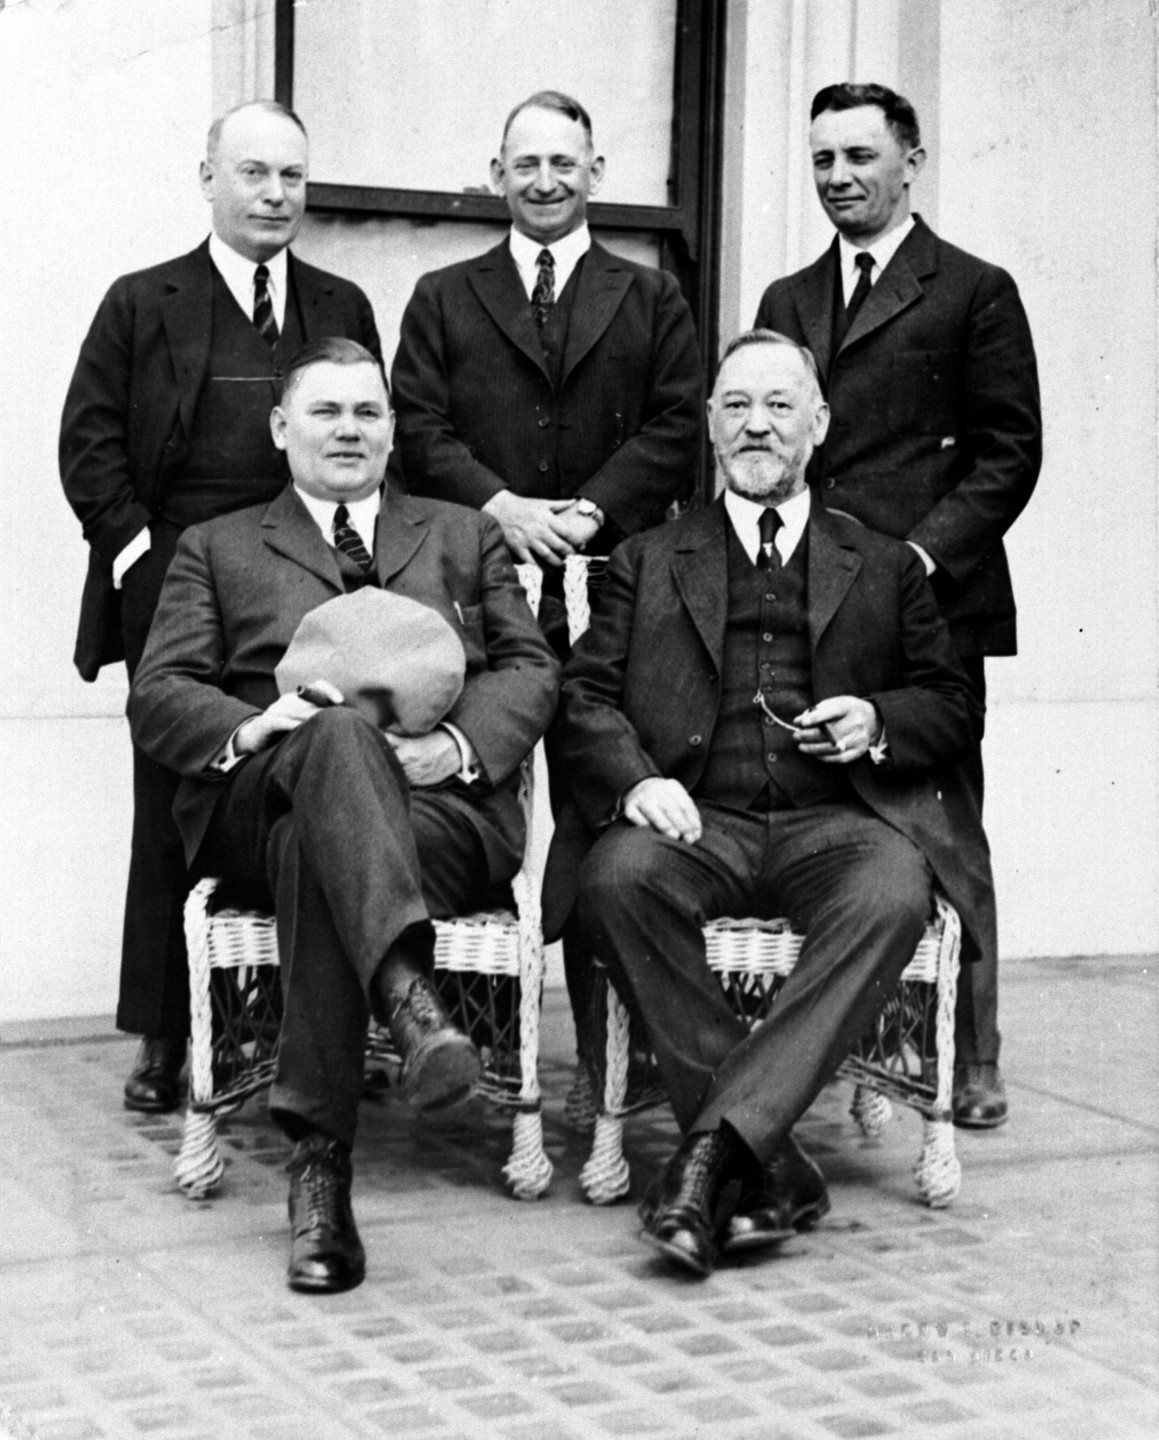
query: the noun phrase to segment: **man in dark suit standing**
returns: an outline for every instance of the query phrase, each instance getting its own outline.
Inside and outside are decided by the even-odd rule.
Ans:
[[[594,151],[590,117],[577,100],[549,90],[531,96],[510,114],[491,174],[512,215],[511,234],[483,256],[422,276],[404,313],[392,377],[401,458],[411,493],[436,496],[485,510],[499,521],[514,556],[554,568],[573,551],[606,554],[619,539],[660,522],[669,503],[690,488],[698,461],[703,379],[690,311],[672,275],[619,258],[591,239],[586,220],[587,203],[602,181],[606,161]]]
[[[621,545],[564,675],[559,747],[571,784],[573,810],[556,829],[545,882],[545,929],[551,935],[577,895],[581,931],[640,1011],[685,1139],[641,1205],[645,1240],[699,1275],[710,1272],[720,1250],[780,1242],[830,1208],[823,1176],[792,1138],[792,1128],[887,998],[923,934],[935,880],[958,909],[973,948],[993,926],[988,848],[953,768],[982,726],[982,714],[954,652],[917,556],[908,547],[821,507],[804,483],[809,455],[824,438],[828,417],[809,352],[771,331],[740,336],[725,352],[709,409],[709,428],[725,493],[716,505]],[[807,937],[767,1022],[751,1033],[734,1015],[706,961],[703,922],[725,914],[791,916]]]
[[[91,548],[74,660],[83,679],[94,680],[101,666],[124,658],[131,682],[142,652],[166,570],[183,527],[276,495],[286,483],[285,459],[270,440],[269,418],[287,361],[306,340],[332,334],[350,335],[380,355],[372,308],[358,287],[299,261],[287,251],[304,216],[308,155],[306,134],[298,117],[272,101],[240,106],[212,123],[200,175],[202,191],[212,210],[212,235],[189,254],[117,280],[104,298],[81,349],[64,408],[60,445],[61,480]],[[177,779],[134,748],[134,821],[125,913],[117,1025],[146,1038],[125,1088],[126,1107],[165,1112],[176,1107],[189,1023],[183,907],[189,884],[171,812]]]
[[[557,664],[524,598],[497,523],[458,507],[381,491],[393,424],[377,357],[348,339],[329,339],[306,348],[291,366],[273,423],[276,442],[288,455],[291,482],[274,500],[187,530],[170,567],[129,703],[134,740],[152,759],[183,776],[175,810],[190,865],[221,876],[276,912],[285,1006],[270,1111],[296,1144],[290,1165],[291,1287],[310,1291],[342,1290],[362,1281],[365,1261],[350,1205],[351,1161],[369,1012],[388,1025],[404,1058],[403,1085],[420,1108],[446,1104],[471,1086],[480,1066],[469,1040],[450,1025],[432,986],[433,918],[475,908],[520,866],[525,836],[518,796],[518,766],[547,726],[555,705]],[[325,671],[309,685],[310,699],[274,675],[304,618],[369,586],[429,609],[461,644],[458,699],[398,732],[396,686],[387,731],[333,688]],[[371,671],[381,662],[376,643],[364,659]]]
[[[810,138],[815,180],[821,203],[838,232],[829,250],[814,265],[768,286],[754,322],[784,333],[813,349],[833,416],[827,440],[815,459],[812,479],[827,506],[847,512],[878,531],[907,541],[921,558],[977,698],[985,700],[984,656],[1016,653],[1015,605],[1002,536],[1027,504],[1041,465],[1041,421],[1035,356],[1028,322],[1014,282],[1006,272],[943,241],[910,211],[910,186],[925,162],[917,118],[910,103],[883,85],[838,84],[819,91],[813,102]],[[1007,1100],[998,1062],[996,937],[965,974],[959,990],[954,1114],[957,1124],[988,1129],[1007,1119]],[[965,758],[963,773],[980,816],[984,795],[980,742]]]

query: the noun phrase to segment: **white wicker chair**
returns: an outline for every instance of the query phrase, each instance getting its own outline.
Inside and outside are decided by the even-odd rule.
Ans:
[[[935,914],[894,995],[862,1042],[843,1063],[839,1074],[857,1083],[851,1113],[865,1134],[879,1133],[890,1114],[890,1097],[915,1109],[924,1117],[923,1145],[914,1172],[920,1196],[933,1208],[949,1206],[960,1189],[961,1167],[956,1155],[951,1109],[954,1056],[954,1023],[961,930],[957,911],[938,895]],[[629,1168],[623,1152],[624,1116],[664,1101],[665,1096],[644,1040],[603,967],[596,964],[596,1011],[593,1041],[596,1075],[580,1062],[567,1104],[567,1117],[576,1128],[595,1128],[592,1151],[580,1175],[581,1188],[592,1203],[606,1204],[626,1195],[630,1187]],[[804,937],[786,919],[758,920],[722,918],[705,926],[709,967],[717,974],[737,1014],[753,1025],[766,1017],[780,985],[795,967]],[[590,624],[587,558],[570,556],[564,573],[570,638],[574,643]]]
[[[216,1135],[216,1118],[272,1082],[282,1007],[274,917],[266,913],[217,904],[219,881],[210,877],[197,883],[184,909],[191,994],[190,1098],[175,1172],[178,1184],[193,1199],[205,1198],[219,1186],[224,1170]],[[501,910],[436,921],[435,979],[457,1019],[479,1043],[484,1062],[479,1091],[487,1099],[514,1110],[513,1148],[503,1173],[515,1198],[535,1199],[548,1188],[553,1168],[544,1150],[538,1063],[540,1006],[545,966],[538,888],[524,866],[511,883],[516,911]],[[372,1022],[367,1041],[367,1057],[398,1065],[387,1033]],[[538,611],[542,573],[532,564],[517,567],[532,610]],[[532,808],[532,762],[524,762],[521,797],[530,842]]]

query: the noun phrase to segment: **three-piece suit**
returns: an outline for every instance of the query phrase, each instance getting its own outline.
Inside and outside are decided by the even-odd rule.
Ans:
[[[1016,653],[1016,612],[1003,536],[1030,499],[1041,465],[1041,413],[1033,341],[1016,285],[1007,272],[941,240],[919,217],[878,279],[835,350],[834,309],[840,300],[838,239],[814,264],[767,287],[754,324],[777,331],[810,348],[817,362],[831,412],[830,429],[809,474],[826,506],[849,513],[877,531],[920,545],[937,564],[930,583],[978,697],[985,701],[984,656]],[[996,945],[964,977],[959,999],[958,1058],[966,1062],[998,1059]],[[980,744],[964,758],[965,779],[980,815],[984,790]]]
[[[103,299],[80,351],[64,407],[60,440],[60,469],[66,496],[81,522],[90,551],[74,659],[82,678],[92,681],[102,666],[124,658],[131,681],[144,646],[166,570],[184,526],[276,496],[286,482],[285,460],[269,438],[269,412],[279,397],[283,366],[302,343],[336,333],[359,341],[381,358],[370,302],[356,286],[288,256],[286,319],[278,344],[272,350],[239,307],[212,263],[207,240],[187,255],[117,279]],[[176,782],[167,772],[134,750],[134,818],[117,1023],[123,1030],[178,1039],[188,1032],[188,1004],[182,909],[188,884],[171,813]],[[121,591],[113,587],[113,563],[140,531],[148,528],[151,548],[125,574]]]
[[[213,767],[236,728],[278,698],[274,670],[307,612],[364,582],[352,563],[327,543],[291,484],[274,501],[189,529],[179,543],[129,701],[133,739],[148,756],[182,776],[175,812],[189,863],[200,872],[216,873],[276,912],[285,1008],[279,1066],[270,1105],[281,1117],[296,1116],[348,1144],[354,1136],[370,982],[391,945],[410,927],[482,902],[521,864],[525,831],[518,799],[518,766],[543,732],[555,708],[558,666],[526,602],[497,523],[464,508],[387,493],[379,515],[371,583],[431,607],[458,633],[467,659],[464,689],[446,717],[471,742],[481,779],[411,791],[388,741],[373,724],[346,705],[322,710],[278,742],[223,773]]]
[[[955,766],[983,721],[915,553],[814,502],[803,540],[775,581],[764,579],[738,546],[723,502],[622,545],[594,602],[592,627],[577,645],[564,676],[558,727],[573,796],[554,837],[545,880],[545,929],[553,934],[577,898],[583,932],[639,1006],[682,1129],[711,1129],[726,1118],[759,1157],[766,1160],[868,1024],[909,959],[929,914],[933,881],[961,913],[969,950],[976,951],[993,935],[994,917],[987,845]],[[701,924],[727,913],[790,916],[807,931],[802,954],[767,1023],[748,1037],[707,967]],[[889,757],[880,766],[864,755],[845,767],[802,757],[787,732],[766,722],[752,702],[753,687],[783,683],[757,656],[778,655],[797,688],[789,714],[832,695],[852,695],[874,701],[884,725]],[[626,791],[649,775],[679,780],[701,810],[704,835],[691,845],[617,818]],[[775,616],[792,581],[798,588],[796,636],[775,633]],[[753,645],[738,674],[734,637],[750,596]]]

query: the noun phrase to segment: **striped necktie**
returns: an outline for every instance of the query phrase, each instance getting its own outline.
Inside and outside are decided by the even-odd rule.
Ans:
[[[255,268],[253,323],[258,332],[271,348],[276,345],[279,339],[279,329],[274,315],[272,301],[268,286],[269,278],[269,270],[265,264],[260,264]]]
[[[537,280],[531,296],[534,317],[538,328],[542,329],[546,323],[551,309],[555,302],[554,281],[554,259],[549,249],[545,248],[539,252]]]
[[[358,532],[351,522],[348,509],[344,504],[338,504],[334,516],[333,535],[334,545],[357,564],[362,571],[367,571],[372,563],[372,558]]]

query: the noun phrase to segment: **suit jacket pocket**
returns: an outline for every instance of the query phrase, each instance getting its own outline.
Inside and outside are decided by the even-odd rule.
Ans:
[[[887,419],[890,430],[896,433],[954,434],[959,423],[957,405],[959,361],[956,353],[951,351],[910,351],[893,355],[891,364]]]

